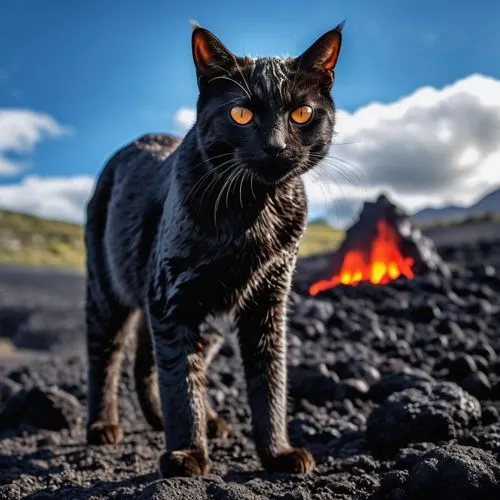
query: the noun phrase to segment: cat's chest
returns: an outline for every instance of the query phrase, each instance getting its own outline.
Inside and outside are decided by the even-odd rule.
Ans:
[[[203,228],[189,227],[189,231],[176,231],[175,235],[163,241],[163,253],[157,261],[159,265],[156,269],[160,270],[166,280],[165,284],[172,290],[189,295],[192,302],[202,303],[214,311],[227,310],[258,287],[258,283],[268,279],[267,274],[272,271],[274,262],[283,269],[283,263],[292,264],[301,227],[296,224],[268,224],[264,225],[226,228],[224,232],[212,233],[203,232]]]

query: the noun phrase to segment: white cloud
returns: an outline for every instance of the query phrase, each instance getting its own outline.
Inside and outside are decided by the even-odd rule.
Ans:
[[[61,125],[53,118],[50,115],[26,109],[0,109],[0,175],[10,175],[18,173],[22,167],[22,163],[9,158],[8,155],[12,153],[19,155],[29,154],[33,151],[37,143],[48,137],[59,137],[69,133],[69,129]]]
[[[184,132],[190,129],[194,124],[196,120],[196,110],[192,108],[182,107],[176,111],[173,119],[176,126],[179,126]]]
[[[321,169],[306,177],[306,185],[312,213],[328,213],[333,221],[342,224],[350,220],[364,200],[376,197],[382,191],[411,212],[428,205],[471,204],[486,191],[500,184],[500,81],[480,75],[472,75],[440,89],[422,87],[410,95],[388,104],[372,103],[352,113],[338,110],[338,126],[330,158],[321,165],[329,174],[322,173]],[[27,177],[19,184],[0,186],[0,204],[11,209],[29,211],[41,215],[83,221],[83,204],[92,189],[94,180],[89,177],[51,178]],[[57,137],[68,131],[49,116],[27,110],[0,110],[0,173],[13,173],[19,169],[19,163],[1,154],[8,152],[22,153],[30,151],[44,137]],[[192,126],[196,118],[195,109],[179,108],[174,117],[175,124],[185,130]],[[312,182],[316,176],[321,182]]]
[[[59,219],[72,221],[80,223],[84,221],[84,207],[93,189],[94,179],[90,176],[56,177],[43,178],[36,176],[28,176],[19,183],[14,184],[0,185],[0,207],[12,210],[35,214],[42,217]]]
[[[323,165],[330,175],[319,173],[324,192],[331,192],[336,203],[359,207],[361,200],[385,191],[410,211],[429,205],[436,206],[452,203],[461,205],[471,203],[487,190],[500,184],[500,81],[480,75],[472,75],[440,89],[429,87],[421,88],[412,94],[390,104],[373,103],[352,113],[338,111],[337,132],[330,156],[340,158],[350,166],[327,160]],[[327,206],[318,186],[313,187],[308,180],[308,193],[312,204]],[[331,179],[332,175],[338,182],[337,187]],[[335,215],[335,203],[331,212]]]

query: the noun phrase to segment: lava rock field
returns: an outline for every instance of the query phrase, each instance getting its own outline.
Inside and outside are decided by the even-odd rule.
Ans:
[[[215,409],[230,425],[230,438],[211,440],[212,474],[200,479],[181,478],[160,481],[157,472],[157,461],[163,446],[163,434],[149,430],[140,411],[133,386],[130,358],[125,363],[120,392],[120,412],[125,431],[125,442],[117,446],[87,447],[84,434],[86,379],[83,318],[83,277],[76,275],[23,273],[22,278],[0,269],[0,334],[27,351],[0,365],[0,499],[206,499],[279,500],[338,499],[405,500],[499,500],[500,494],[500,241],[439,248],[441,256],[450,266],[450,276],[428,275],[383,285],[338,286],[311,298],[294,291],[290,298],[288,338],[289,387],[289,428],[292,444],[309,447],[317,460],[317,471],[307,476],[269,474],[261,470],[250,435],[250,418],[236,338],[229,321],[218,322],[217,327],[226,331],[226,342],[209,371],[209,393]]]

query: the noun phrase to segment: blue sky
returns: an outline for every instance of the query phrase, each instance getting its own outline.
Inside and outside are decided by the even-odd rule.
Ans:
[[[52,120],[50,126],[30,123],[31,132],[16,141],[12,137],[2,140],[2,135],[14,133],[0,125],[0,155],[12,168],[0,170],[0,204],[50,215],[61,207],[61,216],[75,217],[73,212],[64,214],[64,204],[43,210],[43,200],[23,205],[31,191],[19,188],[28,180],[38,182],[75,177],[92,179],[113,151],[138,135],[152,131],[185,133],[173,119],[178,108],[195,106],[197,92],[191,55],[189,19],[193,18],[212,31],[236,54],[249,53],[253,56],[299,54],[320,35],[342,20],[347,19],[334,92],[338,107],[355,128],[354,138],[359,142],[365,141],[363,116],[355,114],[364,108],[374,114],[373,102],[388,106],[428,86],[440,90],[459,81],[469,81],[459,93],[475,92],[484,82],[466,80],[472,75],[490,78],[495,84],[500,78],[500,3],[491,0],[461,1],[344,0],[290,1],[217,2],[141,0],[118,1],[18,0],[14,2],[2,2],[0,9],[0,112],[22,110]],[[469,152],[469,160],[484,161],[498,152],[489,145],[486,151]],[[360,156],[348,151],[346,156],[358,172],[376,167],[359,163]],[[421,190],[406,204],[411,208],[424,204],[426,192]],[[443,195],[444,184],[439,197],[430,189],[429,202],[461,201]],[[500,180],[495,177],[482,182],[483,190]],[[449,108],[449,98],[443,104],[440,93],[435,100],[439,106]],[[314,213],[325,209],[326,204],[313,204]],[[481,106],[490,112],[494,100]],[[369,195],[372,182],[363,182]],[[342,156],[346,148],[339,146],[337,156]],[[347,203],[351,196],[338,195]],[[496,88],[493,84],[487,87],[494,93]]]

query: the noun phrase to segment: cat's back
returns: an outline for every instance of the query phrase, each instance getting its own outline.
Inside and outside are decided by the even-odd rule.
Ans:
[[[146,264],[162,210],[162,203],[168,192],[172,161],[168,159],[181,142],[178,138],[165,134],[148,134],[142,136],[118,150],[106,163],[98,178],[94,193],[87,206],[86,238],[88,258],[92,259],[98,252],[102,252],[103,267],[101,271],[111,278],[113,288],[126,302],[135,303],[142,290]]]

